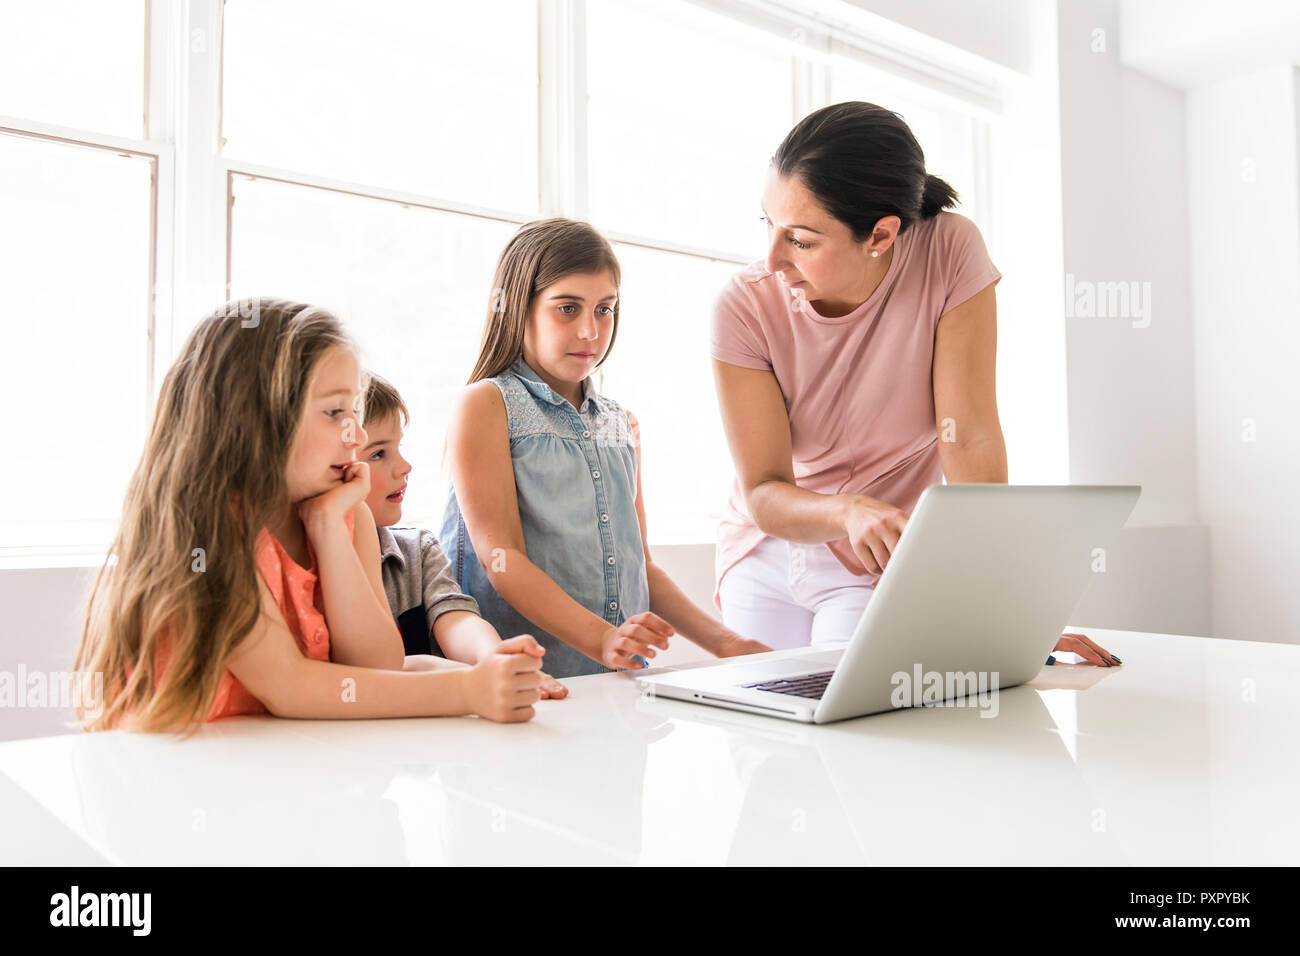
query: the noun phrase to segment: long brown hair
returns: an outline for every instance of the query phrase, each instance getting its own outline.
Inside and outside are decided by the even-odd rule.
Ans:
[[[75,666],[83,674],[103,674],[103,710],[91,713],[79,705],[76,716],[88,730],[109,729],[127,721],[138,730],[197,729],[210,711],[231,653],[257,622],[260,606],[254,551],[258,531],[289,509],[286,469],[315,371],[322,358],[335,347],[358,351],[337,318],[322,309],[273,298],[228,304],[196,326],[164,380],[145,447],[126,492],[119,529],[93,586]],[[165,642],[169,658],[161,684],[156,653]]]
[[[564,218],[553,218],[526,223],[510,240],[500,256],[496,269],[478,359],[468,380],[469,384],[499,375],[511,366],[523,353],[524,333],[531,307],[537,294],[568,275],[594,273],[609,269],[617,289],[621,280],[620,266],[609,242],[587,223]],[[613,311],[613,328],[609,346],[596,367],[600,366],[609,355],[617,335],[620,303],[616,299]]]

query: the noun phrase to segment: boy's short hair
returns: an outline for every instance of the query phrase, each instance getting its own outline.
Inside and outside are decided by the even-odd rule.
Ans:
[[[363,401],[365,422],[381,421],[391,415],[400,415],[401,423],[404,428],[409,421],[409,411],[396,388],[378,374],[370,373],[368,384]]]

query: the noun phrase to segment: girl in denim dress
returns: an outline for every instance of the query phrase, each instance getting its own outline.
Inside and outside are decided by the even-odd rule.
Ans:
[[[608,242],[588,224],[563,218],[527,223],[509,242],[498,264],[478,362],[452,415],[447,445],[452,484],[439,538],[461,589],[477,601],[483,615],[500,633],[531,633],[545,649],[546,672],[560,678],[645,666],[676,632],[720,657],[769,650],[731,631],[697,605],[652,560],[646,543],[637,422],[630,412],[594,390],[591,374],[607,357],[618,329],[620,268]]]

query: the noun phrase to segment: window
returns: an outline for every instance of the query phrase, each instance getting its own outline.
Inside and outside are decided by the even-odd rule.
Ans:
[[[233,297],[269,295],[322,305],[337,313],[360,343],[366,367],[388,379],[401,393],[412,415],[403,443],[403,454],[412,464],[412,478],[403,509],[403,521],[437,530],[445,500],[439,475],[450,405],[463,387],[476,359],[496,258],[517,225],[308,187],[234,176],[231,233],[231,273]]]
[[[711,304],[736,268],[735,264],[620,244],[615,245],[624,277],[620,291],[620,329],[609,359],[604,365],[603,389],[638,418],[643,454],[642,479],[649,537],[656,543],[712,541],[716,517],[731,485],[732,466],[714,394],[711,363],[708,350]]]
[[[483,0],[455,4],[408,0],[358,3],[348,0],[226,0],[223,28],[222,129],[225,156],[269,166],[475,204],[533,212],[538,210],[538,92],[536,4],[517,0]]]
[[[158,0],[49,0],[4,5],[0,25],[0,280],[8,295],[9,348],[0,371],[37,414],[17,418],[17,444],[33,461],[83,464],[44,469],[35,503],[29,472],[4,478],[0,551],[106,546],[142,443],[157,385],[189,328],[226,297],[275,294],[336,309],[361,343],[368,366],[397,384],[413,412],[405,449],[417,468],[405,509],[409,521],[437,526],[445,488],[441,465],[447,412],[474,362],[497,255],[517,225],[543,215],[588,218],[614,242],[623,267],[622,329],[598,385],[640,417],[645,452],[644,485],[652,542],[710,542],[733,474],[713,394],[707,347],[710,307],[728,276],[763,254],[766,237],[757,213],[768,159],[799,115],[847,97],[873,100],[903,113],[926,151],[928,167],[962,192],[964,212],[986,225],[985,150],[988,104],[966,110],[950,83],[937,97],[916,69],[901,74],[834,39],[853,27],[827,21],[823,2],[803,13],[755,0],[490,0],[461,4],[397,0],[237,0],[187,4]]]
[[[37,2],[5,1],[0,19],[0,116],[16,117],[48,124],[134,138],[142,136],[145,105],[145,3],[141,0],[41,0]]]
[[[588,123],[591,221],[601,228],[653,238],[664,243],[725,251],[748,259],[759,258],[766,236],[758,217],[766,163],[794,122],[791,55],[786,43],[684,2],[605,2],[588,4]]]
[[[8,546],[65,546],[79,544],[88,524],[106,542],[119,512],[126,484],[141,450],[148,411],[148,336],[149,330],[152,163],[145,158],[14,135],[0,135],[0,284],[5,291],[6,346],[0,353],[0,374],[12,399],[6,444],[23,466],[6,467],[0,480],[0,536]]]
[[[108,543],[114,533],[128,479],[142,448],[151,404],[150,377],[157,155],[144,140],[146,17],[142,0],[53,0],[41,3],[5,3],[0,31],[0,287],[5,292],[5,348],[0,351],[0,372],[11,398],[6,437],[11,461],[0,477],[0,551],[55,552]]]

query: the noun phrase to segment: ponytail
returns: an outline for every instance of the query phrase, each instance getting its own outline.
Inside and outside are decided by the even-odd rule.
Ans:
[[[957,204],[959,200],[957,192],[947,182],[934,175],[927,174],[925,178],[921,210],[921,219],[930,219],[943,210],[951,208]]]

